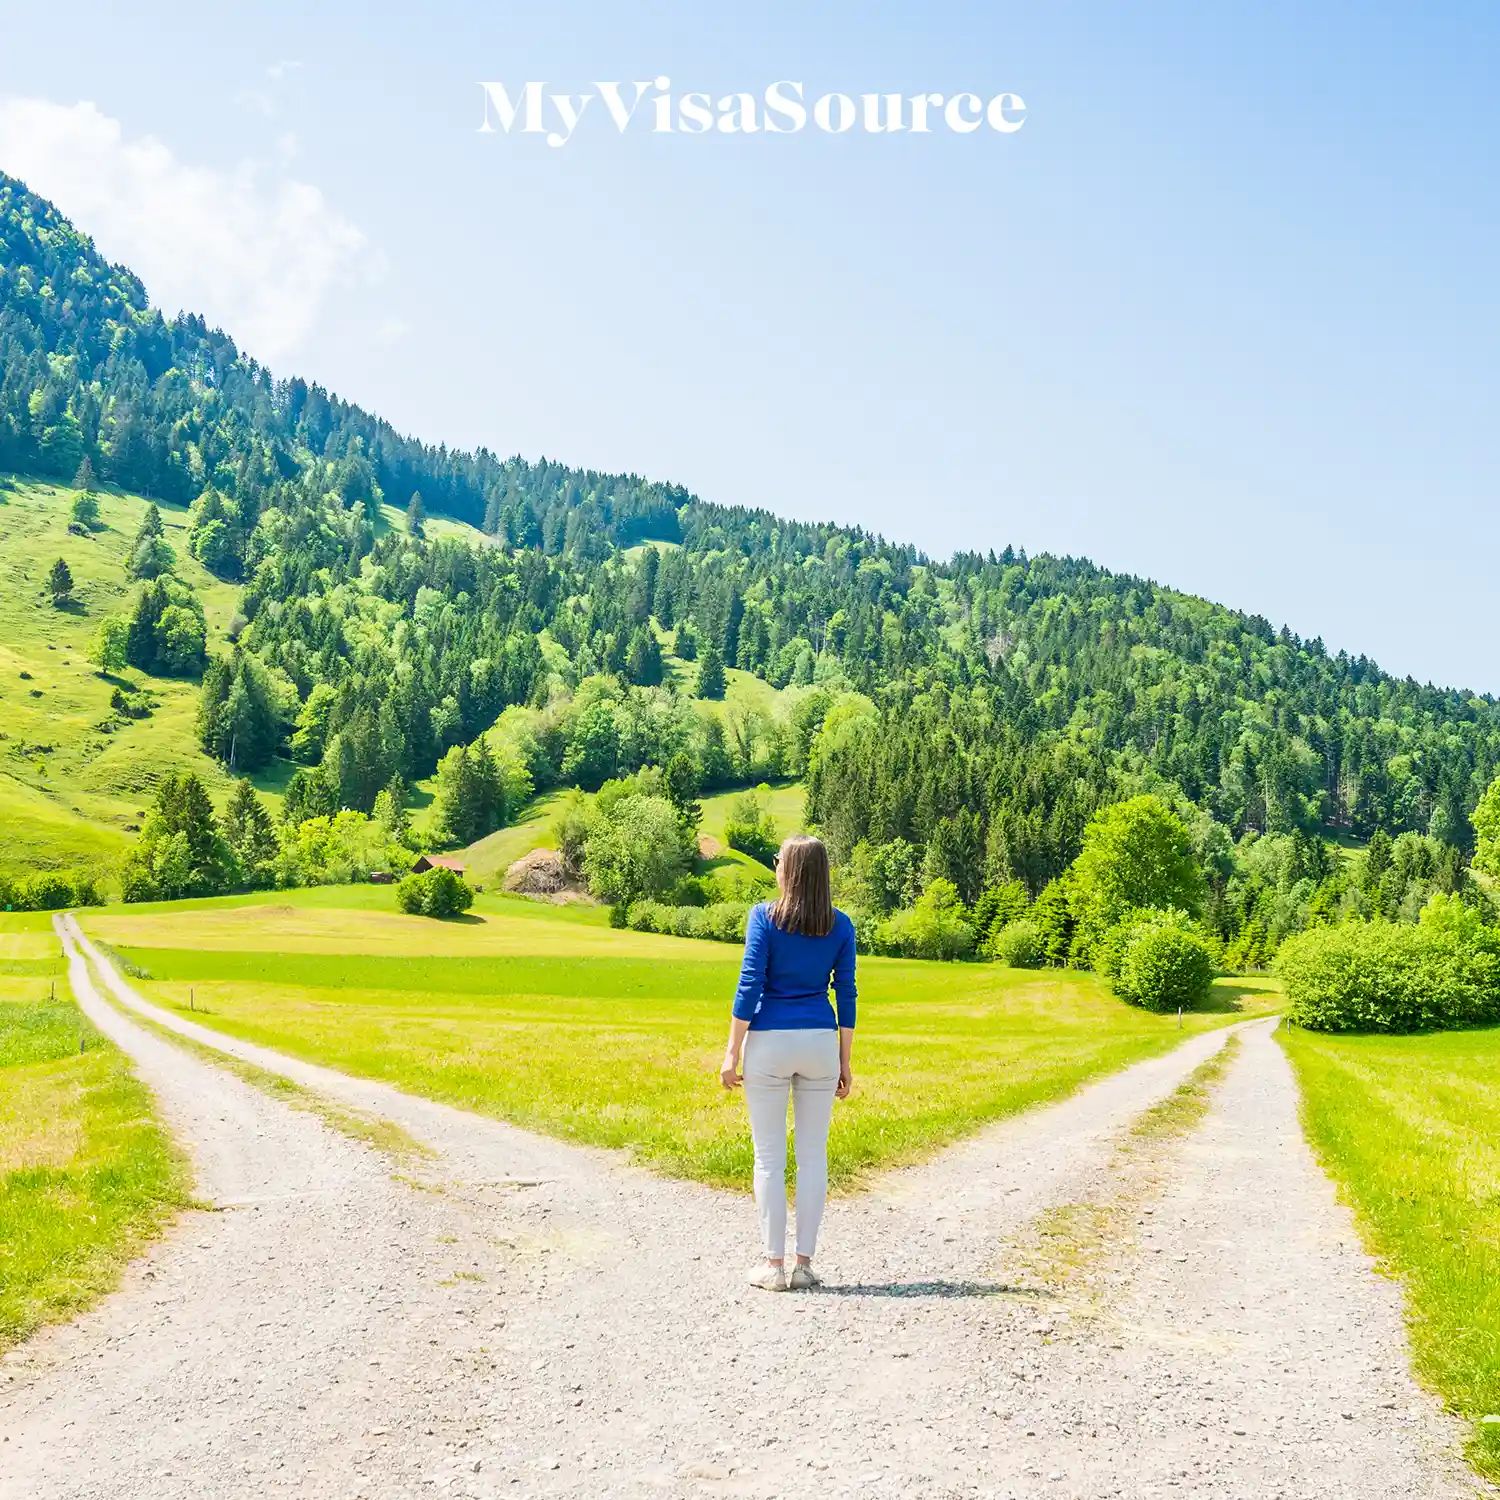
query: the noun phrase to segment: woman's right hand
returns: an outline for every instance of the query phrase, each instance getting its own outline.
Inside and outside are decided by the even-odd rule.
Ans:
[[[847,1062],[842,1062],[840,1068],[840,1074],[835,1093],[837,1099],[846,1099],[851,1094],[853,1077],[851,1065]]]

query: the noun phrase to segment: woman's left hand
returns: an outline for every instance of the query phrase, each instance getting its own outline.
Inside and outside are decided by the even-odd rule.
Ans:
[[[837,1099],[844,1099],[850,1096],[853,1079],[851,1066],[847,1063],[842,1063],[840,1069],[840,1074],[835,1093]]]
[[[739,1073],[738,1060],[731,1055],[726,1055],[721,1070],[721,1084],[727,1090],[732,1090],[742,1085],[742,1079]]]

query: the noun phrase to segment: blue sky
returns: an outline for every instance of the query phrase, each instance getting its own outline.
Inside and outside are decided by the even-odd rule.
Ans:
[[[426,5],[397,17],[350,5],[73,4],[63,31],[45,6],[12,10],[0,55],[0,163],[51,195],[163,301],[201,309],[280,370],[314,377],[425,438],[679,480],[709,499],[867,525],[936,554],[1007,544],[1079,554],[1247,609],[1416,677],[1500,692],[1495,626],[1500,484],[1495,73],[1500,14],[1487,5],[871,4],[631,7],[552,0],[545,4]],[[533,138],[478,134],[481,78],[571,88],[659,75],[715,94],[799,78],[810,91],[1018,91],[1029,113],[1018,135],[702,137],[583,131],[560,152]]]

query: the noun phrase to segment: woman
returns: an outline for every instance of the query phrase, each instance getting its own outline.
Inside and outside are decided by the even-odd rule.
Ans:
[[[773,1292],[819,1285],[812,1263],[827,1187],[826,1145],[834,1098],[847,1098],[852,1085],[851,1059],[856,1006],[854,926],[848,916],[832,907],[829,859],[821,840],[801,834],[785,841],[775,861],[779,899],[755,906],[749,914],[744,958],[721,1075],[726,1090],[744,1084],[754,1148],[754,1192],[761,1225],[765,1262],[750,1272],[751,1284]],[[793,1104],[797,1170],[795,1268],[787,1275],[785,1250],[786,1222],[787,1099],[790,1091]],[[837,997],[837,1015],[829,1000],[830,980]]]

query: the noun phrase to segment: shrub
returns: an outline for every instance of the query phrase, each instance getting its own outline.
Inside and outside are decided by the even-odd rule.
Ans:
[[[1338,1032],[1407,1032],[1479,1025],[1500,1020],[1500,943],[1492,929],[1465,930],[1441,916],[1414,926],[1377,921],[1314,929],[1287,939],[1274,966],[1286,987],[1289,1020],[1308,1029]]]
[[[15,883],[0,893],[0,907],[9,906],[19,910],[43,911],[58,910],[69,907],[101,904],[96,880],[86,873],[42,872]]]
[[[1100,976],[1112,984],[1119,976],[1127,953],[1134,940],[1147,927],[1168,927],[1191,933],[1196,931],[1191,918],[1183,911],[1172,909],[1132,908],[1102,934],[1094,945],[1090,964]]]
[[[587,804],[582,795],[575,791],[568,794],[552,828],[552,833],[557,849],[570,868],[575,871],[580,871],[587,839]]]
[[[1036,922],[1025,917],[1005,924],[992,935],[988,945],[990,956],[999,962],[1016,968],[1031,968],[1040,966],[1044,961],[1042,934]]]
[[[744,936],[749,908],[745,903],[716,903],[706,906],[672,906],[652,900],[638,900],[625,909],[625,922],[631,929],[685,937],[738,943]]]
[[[473,904],[474,890],[455,872],[439,866],[418,874],[407,875],[396,886],[397,903],[404,912],[438,918],[452,917],[468,909]]]
[[[705,907],[711,902],[707,882],[700,877],[685,875],[677,880],[666,895],[666,904],[688,907]]]
[[[29,912],[56,912],[74,904],[74,882],[67,876],[46,871],[41,874],[34,874],[17,888],[18,904]]]
[[[1194,1008],[1208,997],[1215,970],[1212,950],[1201,936],[1174,923],[1145,922],[1138,927],[1126,945],[1113,986],[1117,996],[1146,1009],[1161,1012]]]
[[[775,890],[774,879],[768,871],[755,870],[742,866],[734,865],[717,869],[699,878],[707,893],[707,904],[735,903],[748,906],[773,894]]]
[[[909,909],[895,914],[876,928],[875,946],[877,952],[930,960],[954,960],[966,957],[974,950],[974,932],[955,886],[948,880],[939,878],[931,882],[923,896]]]
[[[709,906],[705,912],[705,935],[719,941],[734,943],[744,940],[751,903],[741,902],[724,902]]]
[[[695,906],[676,906],[671,908],[671,915],[669,929],[672,935],[683,937],[694,937],[702,935],[702,908]]]

